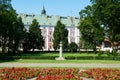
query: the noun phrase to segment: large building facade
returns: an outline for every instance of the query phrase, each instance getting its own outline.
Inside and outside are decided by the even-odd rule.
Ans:
[[[43,8],[41,12],[41,14],[31,14],[33,15],[27,14],[20,14],[17,16],[21,17],[23,22],[26,29],[28,30],[30,25],[32,24],[33,19],[36,19],[39,23],[42,35],[44,39],[44,50],[54,50],[53,47],[53,41],[54,37],[53,39],[54,28],[58,20],[60,20],[65,26],[68,31],[68,41],[69,43],[74,42],[79,45],[80,39],[80,33],[77,27],[78,27],[79,19],[80,21],[79,17],[73,17],[67,16],[69,17],[59,16],[53,16],[55,15],[50,16],[46,14],[46,11],[44,7]]]

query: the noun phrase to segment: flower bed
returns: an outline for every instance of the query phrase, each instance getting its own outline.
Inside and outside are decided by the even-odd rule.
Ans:
[[[78,74],[78,69],[42,69],[40,74],[39,75],[36,79],[37,80],[83,80],[81,79],[80,78]]]
[[[37,77],[36,80],[83,80],[78,76],[78,72],[79,70],[77,69],[72,69],[74,68],[70,69],[58,69],[54,68],[56,69],[50,68],[43,69],[29,68],[16,68],[12,67],[14,68],[6,68],[0,69],[0,80],[25,80],[30,78]]]
[[[29,79],[27,78],[32,78],[37,76],[40,72],[38,69],[32,68],[16,68],[12,67],[14,68],[6,68],[0,69],[0,80],[26,80],[26,78]]]
[[[36,77],[35,79],[38,80],[85,80],[81,78],[85,78],[84,77],[89,79],[90,78],[94,79],[95,80],[120,80],[120,70],[112,69],[103,69],[99,68],[93,69],[95,68],[85,70],[81,70],[73,68],[69,69],[65,68],[44,68],[46,69],[39,68],[41,69],[35,68],[16,68],[12,67],[14,68],[1,68],[0,71],[0,80],[24,80]]]
[[[120,70],[114,69],[107,69],[95,68],[97,69],[91,68],[93,69],[90,69],[82,71],[79,72],[80,76],[86,77],[89,78],[94,78],[96,80],[120,80]]]

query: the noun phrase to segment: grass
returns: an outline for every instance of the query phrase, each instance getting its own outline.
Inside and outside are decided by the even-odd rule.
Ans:
[[[41,56],[39,57],[48,57],[48,58],[52,56],[53,57],[53,60],[51,59],[47,60],[49,59],[28,59],[24,58],[26,59],[21,59],[7,60],[2,60],[4,61],[0,60],[0,62],[12,62],[27,63],[95,63],[110,64],[120,64],[120,61],[118,60],[79,60],[81,59],[77,60],[75,59],[77,58],[70,60],[62,60],[64,61],[55,60],[54,58],[57,58],[59,55],[59,53],[41,53],[33,54],[35,53],[31,54],[23,54],[20,56],[27,56],[28,58],[31,57],[36,56],[37,57]],[[69,57],[67,56],[72,57],[81,57],[79,58],[83,57],[87,58],[91,56],[94,57],[98,56],[98,54],[88,53],[90,54],[86,53],[63,53],[63,57]],[[109,56],[108,55],[104,53],[105,54],[100,55],[104,57],[105,57]]]
[[[18,59],[16,60],[10,61],[8,62],[12,62],[15,63],[13,62],[24,63],[96,63],[109,64],[120,64],[120,61],[110,60],[61,60],[63,61],[57,60],[37,60],[33,59],[35,60],[31,59]]]
[[[69,57],[67,56],[72,57],[82,57],[82,56],[86,57],[93,56],[94,57],[99,55],[97,54],[91,53],[87,54],[89,53],[63,53],[63,57]],[[52,57],[50,56],[54,57],[58,57],[59,55],[59,53],[40,53],[36,54],[23,54],[20,56],[39,56],[42,57],[40,56],[44,57],[47,56]],[[103,54],[100,56],[109,56],[107,54]]]

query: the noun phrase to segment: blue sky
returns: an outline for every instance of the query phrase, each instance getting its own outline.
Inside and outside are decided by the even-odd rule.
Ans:
[[[17,13],[21,13],[34,14],[40,14],[43,6],[43,4],[45,8],[48,15],[54,15],[69,16],[79,16],[79,11],[83,9],[84,9],[84,7],[91,4],[90,1],[91,0],[12,0],[12,5],[14,9],[15,9]]]

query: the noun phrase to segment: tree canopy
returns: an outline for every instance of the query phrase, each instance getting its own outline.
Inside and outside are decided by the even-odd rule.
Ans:
[[[2,50],[3,53],[7,51],[7,50],[11,52],[16,52],[18,50],[18,46],[20,41],[21,40],[23,35],[22,34],[24,31],[24,26],[22,22],[21,18],[18,18],[16,13],[14,9],[13,9],[11,4],[11,0],[0,0],[0,42]]]
[[[104,26],[106,30],[106,33],[109,35],[107,35],[112,42],[119,40],[118,39],[119,34],[120,36],[120,0],[91,0],[91,1],[93,5],[95,10],[94,14],[96,17],[96,18],[100,20],[102,25],[104,25]],[[120,38],[119,39],[120,41]]]
[[[81,40],[83,40],[84,44],[84,48],[91,48],[95,49],[96,45],[98,45],[102,42],[103,38],[103,29],[100,24],[100,21],[95,17],[93,13],[94,13],[94,7],[92,6],[88,6],[86,7],[85,8],[85,9],[80,11],[80,20],[79,27],[78,27],[80,30],[82,35]]]
[[[78,48],[78,46],[75,42],[71,42],[69,45],[69,51],[72,52],[76,52]]]
[[[59,47],[60,41],[62,41],[63,46],[63,50],[66,50],[68,47],[68,37],[67,39],[68,35],[68,31],[65,27],[65,25],[60,22],[62,21],[58,21],[55,27],[53,36],[54,38],[53,42],[53,46],[55,50],[60,48]]]
[[[34,49],[42,49],[43,45],[44,45],[44,41],[42,36],[41,33],[41,29],[39,28],[39,24],[35,18],[32,22],[32,23],[29,28],[29,32],[30,34],[29,39],[30,37],[29,41],[30,39],[31,48],[34,52]]]
[[[82,34],[82,36],[83,40],[88,42],[88,43],[95,44],[99,42],[104,41],[102,40],[106,37],[109,38],[111,42],[118,41],[120,40],[119,35],[120,37],[120,0],[91,0],[92,5],[90,6],[85,7],[85,9],[80,11],[80,19],[81,17],[80,21],[79,28]],[[104,36],[103,34],[104,32]]]

